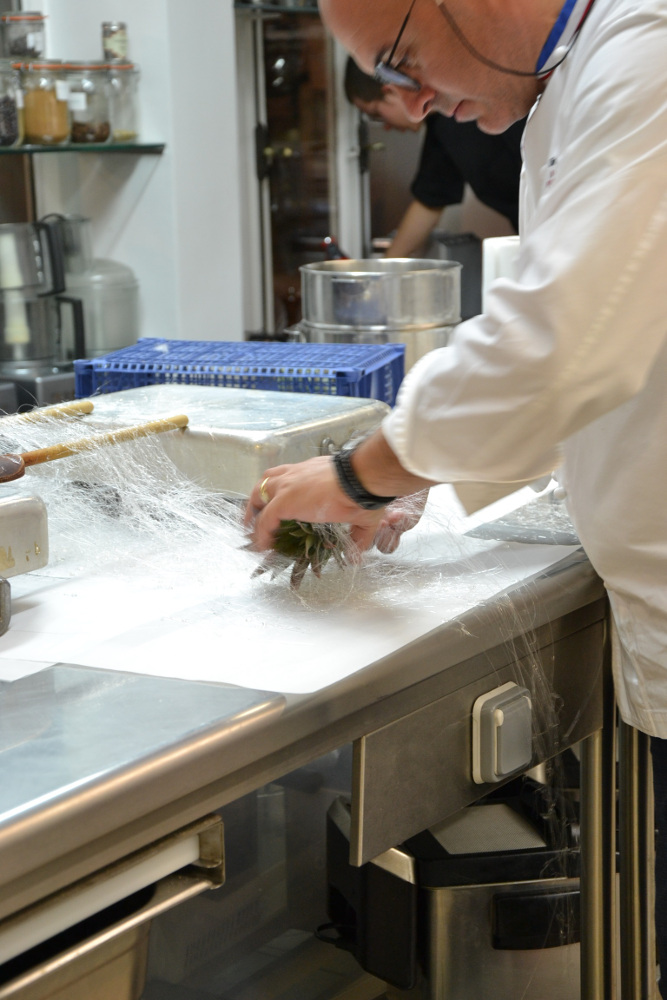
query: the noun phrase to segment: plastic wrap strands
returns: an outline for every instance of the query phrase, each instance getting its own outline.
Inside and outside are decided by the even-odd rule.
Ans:
[[[92,412],[94,408],[93,401],[86,399],[55,405],[54,406],[37,408],[14,415],[12,420],[22,422],[31,422],[52,419],[56,419],[88,414]]]
[[[11,454],[0,456],[0,482],[7,482],[22,477],[27,467],[52,461],[111,444],[115,444],[187,426],[188,418],[185,414],[152,421],[145,424],[92,436],[75,442],[57,444],[16,455]]]

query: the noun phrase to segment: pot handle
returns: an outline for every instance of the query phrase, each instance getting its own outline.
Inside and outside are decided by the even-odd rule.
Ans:
[[[51,271],[51,288],[44,292],[40,293],[40,297],[51,295],[58,295],[66,290],[63,246],[60,222],[61,218],[54,213],[34,223],[35,227],[44,233],[49,256]]]
[[[59,304],[64,303],[72,306],[73,318],[74,359],[84,359],[86,356],[86,346],[84,312],[83,303],[81,299],[75,297],[64,295],[57,295],[56,300]]]

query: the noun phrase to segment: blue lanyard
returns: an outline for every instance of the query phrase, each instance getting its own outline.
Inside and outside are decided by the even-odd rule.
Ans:
[[[567,0],[562,8],[558,18],[543,47],[538,58],[535,71],[538,73],[542,70],[556,46],[562,35],[566,27],[577,0]]]

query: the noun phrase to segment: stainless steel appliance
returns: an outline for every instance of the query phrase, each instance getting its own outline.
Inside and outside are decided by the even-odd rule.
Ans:
[[[71,361],[63,353],[61,307],[66,303],[72,310],[76,354],[83,354],[85,339],[81,302],[65,295],[64,265],[62,247],[57,227],[48,219],[40,222],[18,223],[0,225],[0,376],[16,384],[19,403],[45,403],[73,397],[74,378]],[[53,382],[56,399],[48,388]]]
[[[402,343],[406,345],[405,367],[406,371],[422,356],[429,351],[446,345],[454,325],[460,321],[460,266],[459,262],[430,259],[395,258],[391,259],[334,260],[307,264],[301,267],[303,318],[297,328],[297,335],[308,341],[339,343]]]
[[[62,339],[64,355],[72,359],[97,357],[136,343],[139,336],[139,283],[131,268],[117,261],[94,257],[91,220],[81,215],[51,215],[46,218],[60,228],[63,250],[66,291],[82,302],[86,343],[78,342],[72,315],[63,314]]]
[[[580,995],[579,851],[576,837],[578,826],[572,805],[563,807],[567,800],[530,778],[521,778],[485,801],[475,804],[357,868],[349,864],[350,809],[343,797],[332,802],[327,818],[328,911],[331,922],[325,929],[332,943],[351,952],[368,972],[402,989],[412,989],[424,978],[427,1000],[464,1000],[476,996],[493,996],[501,1000],[542,1000],[546,981],[552,1000],[572,1000]]]

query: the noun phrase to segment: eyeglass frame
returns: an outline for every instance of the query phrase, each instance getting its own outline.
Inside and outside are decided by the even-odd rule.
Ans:
[[[391,66],[391,63],[415,4],[416,0],[411,0],[410,6],[399,30],[398,34],[387,59],[379,60],[375,66],[374,71],[375,79],[383,85],[389,85],[416,92],[421,89],[421,85],[405,73]]]

